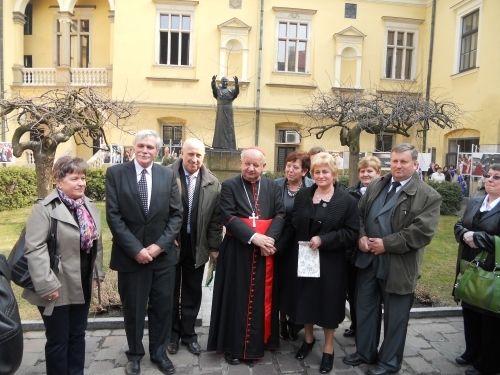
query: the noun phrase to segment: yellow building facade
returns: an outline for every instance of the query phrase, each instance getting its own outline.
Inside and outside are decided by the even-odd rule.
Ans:
[[[58,87],[95,86],[114,99],[133,100],[139,112],[126,123],[131,132],[146,128],[157,130],[165,143],[176,150],[184,139],[195,136],[211,146],[215,123],[216,103],[210,88],[211,76],[239,77],[241,93],[233,103],[237,147],[241,148],[257,144],[267,152],[269,170],[282,170],[287,152],[307,149],[318,145],[335,152],[349,151],[340,143],[337,129],[330,131],[321,140],[297,135],[311,123],[303,112],[318,90],[325,92],[334,89],[395,91],[404,84],[425,95],[433,14],[432,0],[310,0],[303,2],[288,0],[148,0],[119,1],[109,0],[8,0],[3,3],[4,36],[3,63],[5,96],[33,95]],[[456,101],[466,112],[459,129],[428,131],[426,149],[432,150],[436,162],[451,164],[458,144],[465,150],[472,145],[488,152],[499,152],[500,136],[499,79],[494,63],[499,60],[499,50],[493,46],[500,24],[492,18],[500,12],[500,2],[496,0],[438,0],[436,4],[432,60],[431,95]],[[410,142],[423,149],[422,133],[414,130],[411,139],[387,135],[380,137],[362,134],[361,152],[383,151],[400,142]],[[108,139],[111,143],[127,146],[132,143],[133,135],[111,130]],[[89,158],[93,151],[69,142],[59,152],[72,152]]]

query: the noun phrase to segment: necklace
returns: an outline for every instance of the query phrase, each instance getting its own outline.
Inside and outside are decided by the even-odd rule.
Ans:
[[[255,229],[256,225],[256,222],[259,218],[258,214],[257,216],[256,214],[260,192],[260,188],[261,186],[260,181],[259,179],[258,185],[257,194],[255,198],[255,208],[252,204],[248,193],[242,177],[240,176],[243,188],[252,213],[252,215],[248,217],[248,218],[252,220],[252,225]]]
[[[289,189],[289,185],[287,181],[286,188],[288,196],[293,197],[296,195],[301,188],[302,186],[302,181],[301,181],[296,191],[292,191]]]
[[[315,192],[313,198],[313,203],[317,204],[321,202],[321,201],[325,202],[329,202],[333,195],[334,191],[333,187],[332,190],[326,193],[320,193],[317,189]],[[326,205],[324,202],[323,206],[325,207]]]

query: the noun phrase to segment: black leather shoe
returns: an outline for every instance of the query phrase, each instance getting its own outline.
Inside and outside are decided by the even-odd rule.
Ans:
[[[355,335],[355,330],[351,329],[346,329],[343,334],[344,337],[354,337]]]
[[[178,352],[179,348],[179,343],[177,342],[170,342],[167,346],[167,350],[169,354],[176,354]]]
[[[131,360],[127,362],[125,369],[125,373],[128,375],[138,375],[141,373],[140,364],[140,360]]]
[[[241,363],[239,359],[235,357],[228,353],[225,353],[224,356],[225,359],[228,364],[233,365],[239,365]]]
[[[280,321],[280,336],[283,340],[287,340],[291,337],[289,337],[288,327],[288,323],[289,322],[281,320],[283,321]]]
[[[202,349],[198,342],[197,341],[193,341],[189,343],[183,343],[187,348],[189,352],[195,355],[200,355],[202,350]]]
[[[305,359],[309,354],[310,353],[315,342],[315,339],[312,339],[314,340],[310,343],[308,343],[305,341],[304,340],[301,346],[297,352],[295,356],[296,359],[301,360]]]
[[[167,375],[171,375],[175,373],[175,368],[173,364],[169,358],[165,355],[165,357],[161,358],[159,358],[151,357],[151,362],[152,362],[157,365],[158,368],[160,372]]]
[[[319,371],[322,374],[326,374],[330,372],[332,370],[333,366],[334,357],[334,353],[331,354],[327,353],[323,353]]]
[[[481,372],[477,370],[474,368],[470,368],[465,371],[465,375],[481,375]]]
[[[471,364],[471,362],[463,357],[464,356],[460,356],[455,358],[455,362],[459,365],[467,365]]]
[[[366,374],[369,375],[384,375],[389,374],[389,371],[386,369],[380,366],[378,366],[374,368],[367,371]]]
[[[356,352],[355,352],[345,356],[343,359],[343,363],[347,365],[353,366],[357,366],[362,364],[364,363],[369,364],[373,362],[370,362],[366,361]]]

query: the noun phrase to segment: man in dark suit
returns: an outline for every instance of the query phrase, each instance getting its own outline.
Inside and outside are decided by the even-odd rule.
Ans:
[[[149,130],[144,130],[137,133],[134,144],[135,160],[108,168],[106,174],[106,205],[107,221],[113,236],[113,240],[110,267],[118,272],[118,288],[123,308],[125,328],[128,344],[126,373],[133,375],[140,374],[140,361],[145,353],[142,341],[146,308],[147,309],[149,326],[149,350],[151,361],[156,364],[163,374],[173,374],[176,370],[166,354],[172,317],[172,307],[177,255],[174,242],[182,224],[183,209],[179,191],[174,175],[168,168],[154,164],[161,142],[156,132]]]
[[[202,281],[206,262],[211,258],[215,262],[222,237],[222,226],[220,219],[219,197],[221,186],[218,180],[203,164],[205,153],[205,146],[199,139],[191,138],[186,140],[182,146],[181,157],[170,166],[176,178],[182,197],[184,212],[183,222],[178,241],[180,248],[180,255],[176,270],[176,278],[174,300],[172,332],[168,349],[169,354],[177,353],[180,340],[192,354],[199,355],[201,350],[194,327],[201,303],[202,295]]]
[[[367,371],[368,375],[382,375],[399,372],[402,362],[410,310],[414,299],[414,293],[425,246],[429,244],[437,228],[440,212],[441,197],[436,191],[419,179],[418,173],[417,150],[411,144],[400,144],[391,150],[391,173],[387,174],[371,183],[359,203],[360,215],[360,229],[358,245],[358,252],[355,264],[358,269],[356,304],[357,316],[356,339],[356,352],[348,355],[344,359],[344,364],[356,366],[362,363],[377,363],[376,367]],[[384,307],[384,342],[378,351],[381,327],[382,312],[382,303]]]

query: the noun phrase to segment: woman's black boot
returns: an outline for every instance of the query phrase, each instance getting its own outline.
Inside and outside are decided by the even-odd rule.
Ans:
[[[288,327],[288,323],[289,322],[281,320],[283,321],[280,321],[280,335],[283,340],[287,340],[290,338],[289,333]]]
[[[321,374],[325,374],[329,373],[332,369],[333,368],[334,354],[324,353],[323,354],[320,366],[319,371]]]
[[[297,352],[295,356],[296,359],[301,360],[305,359],[311,351],[313,346],[315,342],[315,339],[312,339],[314,340],[310,343],[308,343],[305,341],[304,340],[301,346]]]

